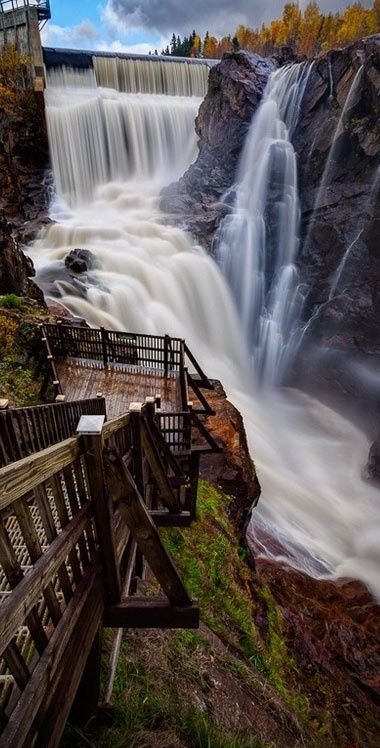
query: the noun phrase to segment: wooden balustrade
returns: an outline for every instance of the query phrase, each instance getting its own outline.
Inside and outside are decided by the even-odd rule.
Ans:
[[[82,415],[106,415],[105,399],[101,397],[87,400],[75,401],[22,408],[9,408],[5,410],[0,410],[0,467],[39,451],[75,434],[78,421]]]
[[[190,476],[186,475],[159,429],[154,401],[151,397],[145,405],[136,404],[131,412],[105,424],[95,433],[86,433],[55,444],[5,466],[0,473],[0,744],[13,747],[35,744],[57,746],[70,709],[87,669],[98,680],[99,647],[95,644],[103,625],[114,627],[197,627],[199,614],[161,540],[158,527],[174,525],[185,526],[192,520],[184,499],[192,492]],[[151,598],[129,597],[136,588],[136,575],[143,573],[148,565],[165,595]],[[97,695],[97,688],[79,692],[84,714],[95,708],[88,694]]]

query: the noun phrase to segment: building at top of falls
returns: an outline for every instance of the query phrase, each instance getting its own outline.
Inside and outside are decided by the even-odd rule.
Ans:
[[[47,80],[49,85],[71,85],[70,74],[72,70],[93,71],[95,78],[95,84],[100,87],[111,88],[121,92],[163,94],[168,95],[204,97],[207,91],[209,70],[215,63],[209,60],[201,59],[176,58],[154,55],[140,55],[68,50],[61,50],[50,48],[44,48],[44,60],[47,73]]]

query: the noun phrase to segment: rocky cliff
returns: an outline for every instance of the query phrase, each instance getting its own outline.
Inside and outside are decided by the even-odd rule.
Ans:
[[[299,177],[302,218],[301,232],[302,246],[298,261],[302,280],[309,287],[304,321],[311,320],[305,340],[310,346],[303,357],[304,369],[315,381],[317,365],[319,382],[330,384],[357,397],[367,393],[372,400],[380,397],[376,376],[380,366],[380,245],[379,240],[380,218],[380,35],[345,50],[335,51],[315,62],[303,103],[299,125],[294,136],[294,146],[299,157]]]
[[[231,188],[234,183],[241,150],[254,112],[261,98],[271,71],[275,69],[276,61],[271,59],[265,60],[257,55],[248,55],[244,53],[227,53],[219,64],[210,70],[208,93],[200,108],[195,124],[196,130],[199,137],[199,154],[197,160],[180,180],[163,191],[162,200],[163,210],[173,219],[187,228],[202,245],[211,250],[216,230],[222,218],[228,211],[233,199]]]
[[[45,126],[43,97],[29,91],[23,98],[22,106],[16,101],[7,109],[2,109],[0,113],[0,294],[13,293],[22,296],[34,297],[42,302],[42,294],[30,279],[34,274],[33,264],[24,255],[21,248],[23,244],[31,240],[36,233],[42,222],[46,221],[48,181],[47,170],[49,161],[47,139]]]
[[[346,49],[333,51],[313,62],[293,142],[298,158],[301,211],[301,240],[298,258],[300,280],[306,291],[304,322],[307,329],[300,357],[292,377],[301,386],[317,386],[320,390],[338,392],[359,404],[359,410],[373,411],[373,402],[380,399],[378,371],[380,367],[380,198],[380,36],[376,35]],[[227,56],[211,71],[208,93],[199,111],[195,127],[200,138],[198,158],[179,182],[164,191],[163,208],[184,225],[205,248],[211,251],[215,232],[223,216],[232,208],[237,165],[246,133],[253,114],[261,99],[269,73],[283,60],[268,60],[238,52]]]

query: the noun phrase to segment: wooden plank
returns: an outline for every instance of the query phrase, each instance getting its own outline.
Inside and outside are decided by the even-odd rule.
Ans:
[[[95,563],[88,568],[65,611],[60,623],[53,633],[43,655],[38,662],[28,683],[12,714],[7,727],[1,737],[1,743],[4,747],[15,748],[24,744],[33,721],[42,703],[51,690],[54,678],[58,670],[64,668],[71,672],[68,662],[64,656],[73,633],[78,626],[83,616],[83,612],[90,601],[94,604],[99,601],[99,587],[100,566]],[[94,607],[92,613],[95,618],[102,618],[102,605]]]
[[[127,628],[148,629],[152,628],[165,629],[199,629],[199,607],[194,601],[191,605],[183,607],[172,605],[160,598],[146,598],[134,596],[125,599],[117,606],[106,607],[104,617],[104,626],[112,628]]]
[[[52,446],[36,454],[22,459],[15,463],[6,466],[0,470],[0,510],[7,508],[17,499],[47,480],[53,475],[67,466],[80,456],[81,452],[77,438],[71,438],[57,445]]]
[[[49,746],[49,748],[58,748],[65,725],[70,712],[79,682],[83,673],[86,661],[100,624],[99,616],[103,615],[104,605],[103,601],[102,588],[99,584],[94,590],[94,596],[89,599],[81,617],[81,623],[76,626],[66,651],[61,659],[61,665],[51,686],[42,704],[36,719],[36,727],[38,724],[38,746]],[[66,662],[72,663],[71,669],[67,667]],[[23,748],[30,745],[28,738]]]
[[[110,496],[104,469],[103,458],[104,443],[102,434],[95,434],[82,437],[84,445],[86,467],[96,528],[101,561],[104,575],[107,600],[114,603],[119,602],[121,593],[120,575],[116,552],[116,547],[113,520],[113,509],[112,500]]]
[[[102,434],[104,441],[108,440],[114,433],[128,426],[130,418],[129,413],[122,416],[106,422],[103,427]]]
[[[41,594],[64,562],[70,551],[75,545],[85,529],[91,516],[91,506],[87,503],[70,522],[41,558],[37,561],[33,567],[2,604],[0,608],[0,652],[4,651],[21,625],[23,625],[28,614],[36,604]]]
[[[42,522],[48,543],[50,544],[54,541],[58,534],[52,515],[49,503],[44,488],[41,486],[34,489],[35,500]],[[60,584],[66,603],[70,601],[73,593],[71,584],[66,566],[64,565],[58,570],[58,576]]]
[[[215,415],[215,411],[212,409],[207,400],[201,391],[198,383],[188,372],[188,385],[193,391],[196,397],[203,406],[203,410],[195,410],[192,412],[204,413],[210,415]]]
[[[153,477],[156,483],[160,493],[160,497],[162,501],[169,510],[178,513],[182,510],[181,509],[179,502],[171,486],[161,457],[156,447],[155,442],[148,425],[144,418],[141,418],[141,442],[144,453],[152,471]]]
[[[29,507],[25,500],[16,500],[13,505],[13,510],[19,524],[24,541],[33,565],[43,556],[42,548],[35,528]],[[43,592],[47,606],[53,623],[56,626],[60,619],[62,614],[59,603],[56,596],[52,582],[49,582]]]
[[[20,565],[13,547],[4,526],[2,518],[0,516],[0,562],[4,573],[10,587],[13,589],[20,583],[24,576],[23,572]],[[44,650],[48,640],[41,621],[38,615],[37,609],[32,609],[26,618],[25,622],[29,629],[38,652],[41,654]]]
[[[55,503],[60,524],[62,529],[68,524],[70,520],[62,490],[61,477],[59,476],[52,476],[49,481]],[[68,558],[72,570],[75,583],[79,582],[82,575],[78,556],[75,549],[70,551]]]
[[[105,462],[110,492],[138,545],[140,550],[170,601],[181,606],[191,605],[191,600],[174,564],[163,544],[156,527],[143,501],[135,483],[131,475],[120,457],[114,450],[105,449]]]
[[[177,514],[172,513],[168,511],[156,510],[151,510],[150,513],[152,518],[154,522],[157,527],[189,527],[192,523],[193,519],[191,513],[187,511],[183,511]]]
[[[9,645],[3,653],[3,657],[8,668],[14,678],[17,685],[22,692],[25,688],[30,678],[30,673],[26,664],[17,646],[15,638]]]

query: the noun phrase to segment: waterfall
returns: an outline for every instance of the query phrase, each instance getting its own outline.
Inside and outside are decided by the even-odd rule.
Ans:
[[[49,136],[57,195],[51,209],[52,224],[45,228],[30,250],[41,287],[95,327],[184,336],[208,375],[221,380],[231,400],[242,411],[249,443],[262,487],[262,497],[253,517],[251,533],[263,526],[276,541],[263,552],[317,577],[349,575],[363,580],[380,596],[378,535],[380,527],[380,507],[376,488],[360,480],[360,466],[364,464],[369,445],[366,437],[343,417],[302,393],[277,391],[259,392],[251,385],[248,355],[234,301],[218,265],[178,227],[172,227],[159,208],[159,189],[190,163],[196,146],[193,123],[198,103],[194,98],[125,93],[95,88],[93,77],[85,84],[83,74],[76,88],[50,88],[46,95]],[[306,66],[298,66],[273,76],[263,104],[253,123],[240,171],[241,179],[237,205],[242,205],[241,223],[247,238],[256,230],[268,234],[264,214],[248,219],[248,210],[266,210],[282,225],[265,238],[273,253],[264,270],[275,270],[271,280],[262,278],[262,327],[267,326],[267,339],[272,358],[282,368],[300,303],[294,260],[297,249],[298,206],[294,155],[288,133],[295,126],[308,73]],[[84,275],[72,278],[64,267],[64,258],[75,246],[90,250],[96,258],[95,266]],[[154,122],[143,121],[142,107],[154,106]],[[251,245],[247,242],[247,263],[257,263]],[[270,375],[275,365],[263,354]],[[252,134],[255,130],[262,137],[255,146]],[[246,154],[259,158],[248,166]],[[258,195],[258,183],[265,188],[266,196]],[[268,184],[270,175],[276,177],[270,190]],[[60,86],[67,86],[67,81],[63,72]],[[75,75],[71,74],[70,87],[76,84]],[[126,134],[134,126],[135,137]],[[232,236],[234,251],[239,248]]]
[[[201,100],[194,97],[188,98],[138,94],[125,96],[108,89],[84,88],[82,74],[78,75],[80,87],[48,88],[46,93],[47,123],[51,155],[57,192],[66,202],[91,197],[95,188],[110,181],[124,180],[130,178],[155,178],[165,172],[171,180],[178,178],[196,156],[196,138],[194,130],[194,120]],[[75,74],[70,72],[70,80],[75,83]]]
[[[209,69],[208,63],[188,60],[166,61],[161,58],[157,60],[110,57],[101,57],[93,56],[93,62],[95,74],[98,86],[109,87],[121,92],[162,94],[189,97],[189,96],[202,97],[206,95]]]
[[[312,67],[303,63],[278,70],[271,76],[263,101],[253,119],[241,159],[235,205],[232,212],[222,224],[217,243],[217,256],[236,300],[248,346],[252,352],[252,362],[256,381],[270,386],[280,382],[295,350],[297,327],[304,301],[295,264],[299,242],[299,224],[300,212],[298,196],[296,156],[290,139],[297,123],[303,96]]]
[[[118,92],[180,96],[185,97],[204,97],[207,91],[209,70],[214,63],[210,61],[189,60],[157,58],[145,58],[93,55],[92,60],[93,68],[82,69],[64,66],[48,68],[46,72],[47,81],[49,86],[95,86],[113,89]]]

